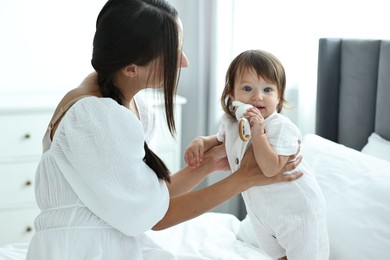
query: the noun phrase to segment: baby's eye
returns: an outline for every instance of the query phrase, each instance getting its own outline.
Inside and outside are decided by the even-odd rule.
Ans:
[[[243,90],[248,92],[251,91],[252,91],[252,87],[250,86],[245,86],[244,85]]]
[[[272,88],[270,87],[265,87],[264,90],[265,94],[266,93],[272,92]]]

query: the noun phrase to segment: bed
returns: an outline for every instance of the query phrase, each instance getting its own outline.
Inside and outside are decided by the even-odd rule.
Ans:
[[[319,40],[317,90],[316,135],[309,135],[305,137],[303,148],[305,157],[316,171],[319,181],[327,202],[328,227],[330,239],[330,259],[340,259],[344,260],[355,259],[390,259],[390,107],[390,40],[357,39],[323,38]]]
[[[330,260],[339,260],[390,259],[390,103],[390,41],[380,40],[323,38],[319,40],[316,127],[316,133],[305,135],[302,144],[302,152],[305,159],[316,173],[318,181],[323,191],[327,204],[327,215],[330,244]],[[257,245],[248,219],[241,220],[230,214],[210,212],[192,220],[163,231],[148,231],[149,236],[161,246],[177,255],[177,259],[218,259],[271,260]],[[25,259],[28,243],[0,245],[0,259]]]

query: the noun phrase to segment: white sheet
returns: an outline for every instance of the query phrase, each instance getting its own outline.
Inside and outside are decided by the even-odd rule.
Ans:
[[[262,250],[248,243],[242,242],[236,238],[236,234],[241,222],[234,216],[230,214],[216,213],[206,213],[192,220],[178,225],[166,230],[160,231],[149,231],[147,232],[154,241],[164,248],[172,252],[176,255],[178,260],[272,260],[262,252]],[[28,248],[28,244],[13,244],[0,246],[0,260],[24,260]]]
[[[150,231],[148,232],[154,241],[164,248],[169,250],[177,255],[186,255],[193,258],[178,258],[181,259],[196,259],[251,260],[271,260],[271,258],[265,255],[262,250],[248,243],[238,240],[236,235],[241,223],[236,217],[230,214],[214,213],[207,213],[190,221],[183,223],[164,231]]]
[[[28,248],[28,244],[26,243],[16,243],[14,244],[9,244],[0,246],[0,259],[3,260],[25,260],[26,256],[26,253]]]

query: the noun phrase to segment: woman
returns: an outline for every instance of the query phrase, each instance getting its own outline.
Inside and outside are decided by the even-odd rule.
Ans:
[[[158,252],[158,259],[175,259],[155,244],[143,233],[150,229],[161,230],[198,216],[232,197],[253,186],[298,179],[301,174],[286,177],[281,174],[273,178],[264,178],[254,161],[252,152],[248,152],[242,163],[241,169],[215,184],[200,190],[190,191],[212,172],[227,169],[226,153],[222,145],[207,152],[201,166],[196,171],[187,167],[171,176],[162,161],[148,148],[142,123],[143,112],[137,104],[136,93],[147,87],[163,88],[166,117],[169,129],[174,134],[175,126],[173,111],[173,102],[176,91],[179,68],[188,66],[188,61],[182,50],[182,26],[176,10],[163,0],[115,0],[106,2],[98,17],[93,45],[92,64],[96,72],[92,74],[77,88],[70,91],[58,105],[44,139],[44,152],[36,173],[36,198],[41,211],[35,222],[36,232],[30,243],[27,259],[153,259],[151,251]],[[286,165],[284,171],[295,168],[297,163]]]

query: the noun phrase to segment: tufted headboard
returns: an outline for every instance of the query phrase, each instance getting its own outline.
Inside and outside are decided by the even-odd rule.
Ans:
[[[362,149],[371,133],[375,132],[390,141],[390,40],[352,39],[330,38],[320,38],[319,43],[317,87],[316,128],[316,134],[325,138],[358,150]]]

